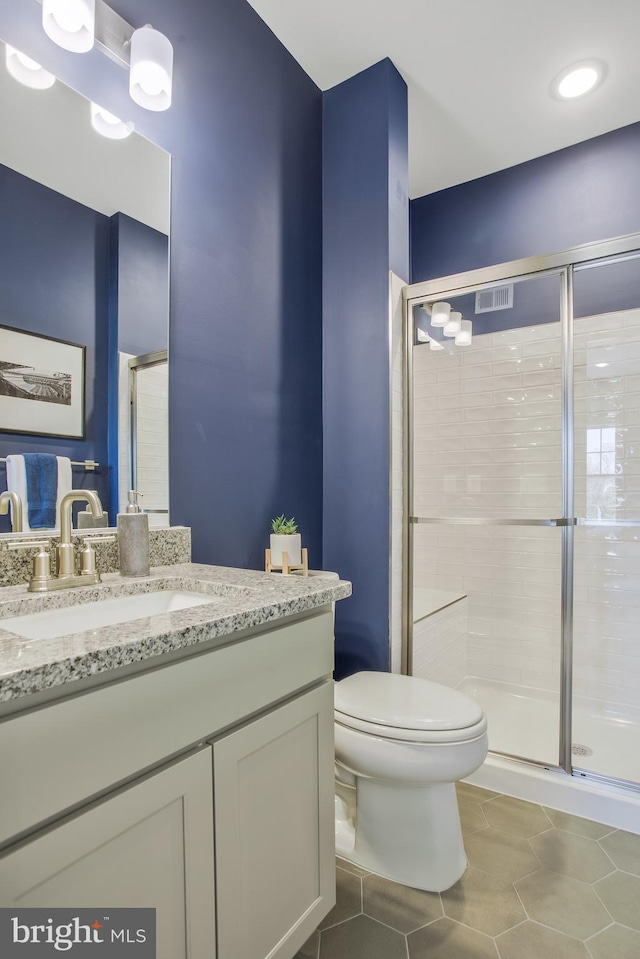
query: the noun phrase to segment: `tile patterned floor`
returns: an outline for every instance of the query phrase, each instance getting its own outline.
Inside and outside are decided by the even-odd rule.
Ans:
[[[640,836],[461,783],[457,790],[469,866],[459,883],[442,894],[419,891],[378,877],[342,860],[337,861],[337,904],[298,954],[296,959],[640,959]]]

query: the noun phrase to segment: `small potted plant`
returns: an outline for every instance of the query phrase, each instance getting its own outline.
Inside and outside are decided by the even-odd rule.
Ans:
[[[294,518],[286,519],[284,513],[272,520],[272,532],[270,536],[271,565],[276,567],[285,566],[296,566],[301,564],[302,560],[301,535],[297,531],[297,525]],[[286,563],[283,563],[283,553],[286,553]]]

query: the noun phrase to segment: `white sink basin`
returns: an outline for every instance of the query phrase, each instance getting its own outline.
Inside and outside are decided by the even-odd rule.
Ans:
[[[66,635],[93,630],[101,627],[119,624],[139,619],[220,601],[219,597],[185,590],[173,589],[120,597],[37,613],[4,619],[0,619],[0,628],[29,639],[51,639]]]

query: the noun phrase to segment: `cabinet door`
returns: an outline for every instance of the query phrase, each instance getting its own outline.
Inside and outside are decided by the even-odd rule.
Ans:
[[[328,682],[247,725],[214,743],[214,766],[218,954],[220,959],[291,959],[335,903],[333,684]]]
[[[156,909],[157,959],[215,959],[215,950],[211,750],[207,747],[90,807],[0,859],[0,905],[30,907],[151,907]]]

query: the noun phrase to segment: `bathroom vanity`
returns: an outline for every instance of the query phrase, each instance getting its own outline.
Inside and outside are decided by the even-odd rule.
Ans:
[[[98,907],[143,906],[157,908],[157,959],[291,959],[334,903],[333,720],[333,627],[331,603],[349,595],[351,585],[186,563],[152,570],[151,577],[133,581],[110,573],[100,586],[68,590],[46,596],[29,595],[23,586],[0,589],[0,906]],[[140,617],[137,603],[160,593],[195,596],[194,605]],[[72,624],[84,607],[90,628],[80,631]],[[118,622],[99,626],[102,611],[111,608]]]

